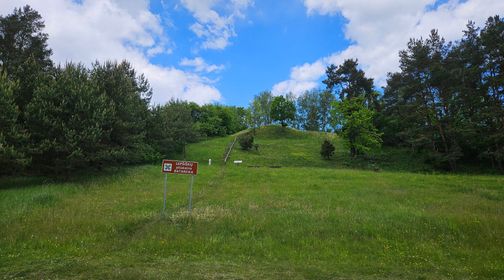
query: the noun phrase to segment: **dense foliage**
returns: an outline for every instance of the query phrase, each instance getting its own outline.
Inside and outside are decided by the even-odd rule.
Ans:
[[[249,150],[253,148],[254,144],[254,137],[252,134],[248,133],[241,135],[238,139],[239,144],[242,150]]]
[[[119,62],[107,61],[103,63],[97,62],[89,69],[80,64],[69,63],[63,66],[54,67],[50,57],[52,52],[47,45],[48,34],[43,33],[44,23],[37,11],[25,6],[0,19],[0,132],[0,174],[12,174],[23,170],[38,173],[66,176],[73,170],[83,168],[101,168],[108,165],[145,162],[180,153],[185,156],[185,145],[205,137],[222,136],[246,129],[247,114],[245,108],[216,105],[200,105],[174,100],[162,106],[149,107],[152,90],[146,78],[141,74],[137,74],[131,64],[125,61]]]
[[[290,122],[292,122],[295,118],[296,110],[294,102],[282,96],[276,96],[273,100],[271,104],[271,119],[274,121],[278,121],[284,128]]]
[[[321,149],[320,153],[323,158],[327,160],[329,160],[334,154],[335,149],[334,145],[328,140],[326,138],[321,145]]]
[[[441,168],[455,170],[459,161],[489,160],[494,167],[503,170],[504,149],[504,20],[497,16],[488,19],[485,26],[481,31],[472,23],[468,24],[463,37],[459,42],[446,43],[434,29],[427,39],[411,39],[406,50],[400,52],[400,72],[390,74],[383,96],[383,110],[380,116],[380,126],[384,133],[385,142],[390,145],[406,145],[417,151],[426,153],[431,161]]]
[[[373,124],[374,112],[366,107],[364,104],[364,99],[361,97],[356,97],[354,98],[348,98],[340,102],[336,102],[333,111],[333,120],[336,131],[339,131],[350,151],[351,156],[354,157],[358,155],[367,153],[374,148],[380,147],[381,143],[381,134]]]

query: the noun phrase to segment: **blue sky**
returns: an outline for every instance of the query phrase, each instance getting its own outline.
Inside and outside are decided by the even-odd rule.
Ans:
[[[52,59],[57,63],[80,62],[90,66],[94,61],[117,60],[128,60],[138,72],[146,75],[153,88],[153,104],[162,104],[173,98],[202,103],[220,103],[228,105],[247,106],[255,94],[266,89],[277,95],[291,92],[296,95],[322,86],[325,68],[330,64],[340,65],[347,58],[357,58],[361,67],[375,82],[376,88],[385,85],[387,72],[398,71],[398,52],[405,47],[409,38],[426,37],[434,27],[447,41],[460,39],[465,26],[470,19],[481,27],[489,15],[504,15],[504,1],[484,0],[286,0],[279,1],[262,0],[10,0],[0,2],[0,14],[10,14],[14,8],[29,4],[41,14],[46,24],[45,32],[49,34],[49,46],[53,51]]]
[[[310,61],[314,61],[321,57],[336,51],[345,49],[350,43],[344,37],[343,29],[345,21],[344,17],[314,16],[308,15],[302,1],[255,1],[253,7],[248,10],[245,19],[237,21],[234,28],[237,36],[230,39],[229,45],[224,49],[202,49],[197,46],[199,42],[198,37],[188,28],[194,21],[190,12],[182,8],[177,8],[177,1],[171,1],[164,5],[159,1],[153,1],[150,5],[152,12],[168,17],[168,22],[162,22],[175,44],[172,53],[157,56],[152,59],[154,63],[165,65],[176,65],[184,58],[190,58],[196,56],[203,57],[208,64],[225,65],[222,71],[208,75],[210,78],[219,80],[214,84],[222,94],[222,103],[242,106],[246,106],[254,95],[264,90],[270,90],[279,81],[289,79],[289,71],[291,67]]]

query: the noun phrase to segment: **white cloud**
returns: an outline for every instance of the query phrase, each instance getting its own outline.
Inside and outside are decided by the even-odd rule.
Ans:
[[[218,72],[224,69],[224,65],[207,64],[204,60],[204,59],[200,57],[197,57],[193,59],[184,58],[181,60],[180,65],[183,66],[194,67],[195,71],[198,72],[208,72],[206,73]]]
[[[229,40],[236,35],[234,28],[234,21],[239,18],[244,18],[244,11],[253,4],[253,0],[233,0],[229,1],[213,0],[181,0],[181,4],[192,13],[196,21],[190,28],[198,37],[203,39],[202,48],[207,49],[216,49],[221,50],[226,48],[230,44]],[[216,9],[220,7],[221,13]]]
[[[139,73],[144,73],[150,82],[154,91],[152,103],[164,103],[172,98],[176,98],[203,103],[221,100],[221,96],[218,90],[205,78],[190,72],[183,71],[179,69],[152,64],[148,58],[159,54],[171,52],[169,38],[165,35],[159,17],[149,11],[149,2],[145,0],[85,0],[79,3],[69,0],[53,0],[49,1],[33,0],[12,0],[0,2],[0,14],[4,15],[12,13],[13,9],[28,4],[40,13],[45,21],[46,27],[44,31],[49,34],[49,47],[53,49],[53,60],[57,63],[64,63],[68,61],[82,62],[88,65],[95,61],[116,60],[128,59]]]
[[[332,63],[338,65],[348,58],[358,58],[361,66],[365,71],[367,75],[375,79],[375,84],[382,87],[386,81],[386,73],[399,70],[398,52],[406,47],[407,42],[411,38],[427,37],[431,29],[438,29],[440,35],[449,41],[460,39],[465,26],[469,20],[475,21],[478,26],[483,25],[487,17],[504,13],[504,1],[484,0],[451,0],[434,8],[434,0],[405,1],[401,0],[377,0],[373,1],[361,0],[305,0],[304,4],[309,16],[324,15],[341,15],[348,20],[344,30],[346,38],[353,43],[345,50],[331,54],[316,61],[292,68],[289,80],[274,85],[273,91],[278,94],[290,91],[298,95],[306,89],[312,89],[320,85],[319,81],[325,75],[325,66]]]

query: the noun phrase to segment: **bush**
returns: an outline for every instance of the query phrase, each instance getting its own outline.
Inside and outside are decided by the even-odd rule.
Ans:
[[[238,141],[243,151],[244,150],[251,150],[254,145],[254,137],[250,134],[246,134],[244,135],[239,137]]]
[[[322,144],[320,153],[324,159],[328,160],[333,156],[335,149],[334,145],[328,140],[326,138]]]

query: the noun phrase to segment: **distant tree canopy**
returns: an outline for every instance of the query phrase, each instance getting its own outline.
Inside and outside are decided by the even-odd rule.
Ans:
[[[270,91],[264,91],[255,96],[249,107],[248,114],[248,126],[255,128],[262,126],[272,124],[271,113],[271,109],[273,97]]]
[[[296,109],[294,103],[282,96],[276,96],[273,100],[271,104],[271,119],[274,121],[278,121],[284,128],[290,122],[294,120],[296,112]]]
[[[335,97],[331,92],[323,90],[313,90],[311,91],[307,91],[298,97],[296,102],[297,106],[296,126],[301,129],[312,131],[326,131],[330,122],[330,112],[332,107],[332,103],[335,101]]]

